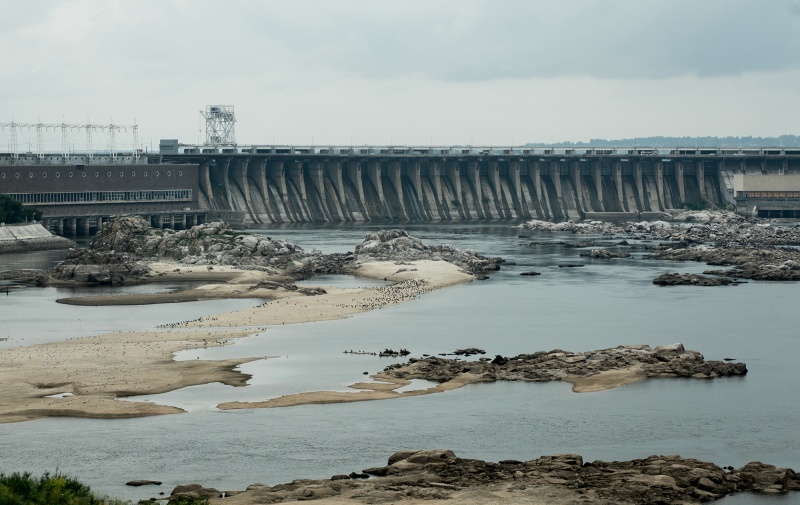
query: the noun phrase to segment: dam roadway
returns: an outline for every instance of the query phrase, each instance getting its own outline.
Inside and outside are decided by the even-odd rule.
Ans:
[[[657,213],[692,206],[713,205],[746,208],[748,204],[735,197],[734,176],[780,176],[800,173],[800,148],[723,149],[689,148],[662,149],[622,148],[364,147],[192,146],[162,143],[160,156],[152,156],[149,163],[198,165],[200,208],[240,219],[245,224],[303,222],[406,221],[456,221],[537,219],[560,220],[651,212]]]

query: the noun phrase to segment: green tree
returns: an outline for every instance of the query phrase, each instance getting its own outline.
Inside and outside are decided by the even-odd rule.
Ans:
[[[28,221],[32,221],[35,215],[41,217],[42,213],[38,209],[31,207],[23,207],[22,203],[9,197],[10,196],[0,194],[0,222],[11,224]]]

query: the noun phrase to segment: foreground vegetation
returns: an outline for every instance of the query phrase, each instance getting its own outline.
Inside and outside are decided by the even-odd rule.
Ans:
[[[41,212],[37,209],[30,207],[23,207],[22,203],[6,195],[0,194],[0,223],[13,224],[33,220],[35,215],[42,216]]]
[[[42,477],[36,478],[29,473],[6,475],[0,472],[0,505],[129,505],[129,502],[113,499],[97,497],[90,487],[76,480],[57,473],[53,476],[46,472]],[[179,498],[181,499],[169,501],[170,505],[206,505],[208,501],[190,498]]]

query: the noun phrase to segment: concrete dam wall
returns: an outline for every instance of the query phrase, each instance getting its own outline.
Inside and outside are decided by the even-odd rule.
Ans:
[[[582,219],[595,213],[659,212],[705,202],[722,207],[732,201],[729,177],[715,162],[663,162],[615,160],[594,162],[474,160],[364,160],[350,161],[228,157],[201,162],[199,168],[200,207],[221,213],[239,211],[244,223],[389,221],[456,221],[537,219],[552,220]]]

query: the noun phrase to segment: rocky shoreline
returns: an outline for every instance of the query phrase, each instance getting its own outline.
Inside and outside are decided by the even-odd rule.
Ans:
[[[244,505],[279,503],[299,500],[327,504],[362,503],[427,503],[433,500],[447,500],[464,505],[481,505],[518,503],[560,505],[574,504],[623,505],[668,504],[710,502],[738,492],[780,494],[800,490],[800,477],[792,470],[755,461],[736,469],[677,455],[649,457],[627,461],[586,461],[578,454],[543,456],[528,461],[504,460],[497,463],[457,457],[451,450],[409,450],[397,452],[388,458],[387,465],[316,480],[302,479],[276,485],[253,484],[244,491],[221,491],[196,484],[176,486],[169,499],[176,504],[182,497],[208,498],[211,503]]]

